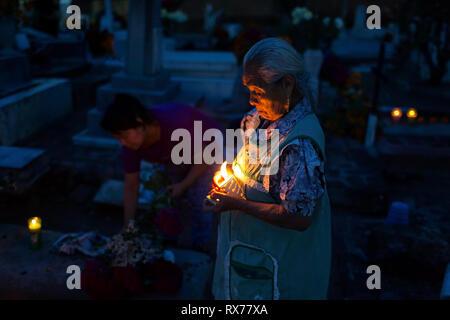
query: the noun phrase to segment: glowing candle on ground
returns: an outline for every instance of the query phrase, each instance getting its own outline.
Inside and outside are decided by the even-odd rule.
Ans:
[[[394,108],[391,112],[392,119],[395,121],[399,121],[402,116],[402,110],[399,108]]]
[[[34,249],[40,248],[41,244],[41,235],[40,235],[42,223],[40,218],[38,217],[34,217],[29,219],[28,220],[28,227],[30,232],[31,248]]]
[[[414,123],[415,121],[418,116],[417,110],[413,108],[410,108],[407,113],[408,122],[410,123]]]
[[[407,117],[410,118],[417,118],[417,113],[416,109],[412,108],[408,110]]]

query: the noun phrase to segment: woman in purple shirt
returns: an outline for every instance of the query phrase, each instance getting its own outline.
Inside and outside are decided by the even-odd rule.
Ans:
[[[197,110],[187,105],[176,103],[166,103],[147,108],[140,103],[136,98],[125,94],[118,94],[112,104],[108,106],[100,125],[115,138],[119,140],[122,146],[122,158],[125,175],[124,182],[124,223],[125,227],[134,219],[138,201],[140,181],[140,160],[167,165],[173,165],[171,158],[172,148],[180,142],[171,140],[172,132],[177,129],[186,129],[190,133],[192,146],[194,142],[194,121],[201,121],[203,131],[219,127],[214,121]],[[167,190],[173,198],[178,198],[188,190],[198,187],[200,177],[209,176],[212,168],[204,163],[195,165],[191,160],[192,165],[178,165],[178,169],[182,166],[186,167],[187,173],[182,180],[169,186]],[[193,245],[197,247],[204,247],[210,235],[211,223],[211,213],[202,212],[201,205],[203,197],[197,194],[199,210],[192,215],[192,235]],[[204,186],[205,192],[207,192],[209,185]]]

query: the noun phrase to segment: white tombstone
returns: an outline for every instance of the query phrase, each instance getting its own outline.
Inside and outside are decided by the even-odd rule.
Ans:
[[[176,91],[176,85],[170,81],[169,73],[163,69],[162,60],[162,27],[160,14],[161,8],[161,0],[130,0],[129,5],[128,31],[127,34],[127,56],[124,70],[112,76],[111,83],[99,88],[97,98],[97,106],[102,108],[111,103],[116,93],[128,93],[134,95],[145,105],[151,105],[167,101]]]

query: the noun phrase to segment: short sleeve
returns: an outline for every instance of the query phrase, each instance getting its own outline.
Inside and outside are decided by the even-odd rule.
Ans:
[[[324,168],[324,164],[316,147],[309,139],[298,139],[295,143],[288,145],[283,151],[280,160],[280,169],[270,182],[270,187],[271,193],[276,192],[281,204],[289,213],[307,216],[311,216],[314,210],[317,199],[321,197],[324,192],[325,187]]]
[[[121,152],[123,168],[125,173],[129,174],[130,173],[135,173],[140,171],[140,168],[141,158],[136,151],[133,150],[122,146]]]

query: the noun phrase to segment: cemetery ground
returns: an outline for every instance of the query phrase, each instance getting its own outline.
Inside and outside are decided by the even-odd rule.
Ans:
[[[424,156],[369,156],[361,143],[351,138],[338,138],[327,134],[327,180],[332,209],[332,266],[328,299],[438,299],[449,255],[450,220],[449,209],[450,171],[447,159]],[[0,195],[0,210],[3,223],[25,227],[27,218],[39,215],[43,221],[43,229],[64,233],[94,230],[110,237],[120,231],[122,222],[122,208],[94,205],[92,200],[102,183],[108,178],[120,178],[121,168],[119,154],[99,154],[86,158],[87,151],[73,145],[71,137],[86,127],[86,113],[94,104],[95,98],[86,94],[86,101],[75,106],[72,113],[18,144],[19,146],[46,149],[52,168],[22,196]],[[404,201],[410,208],[409,225],[386,225],[385,220],[391,201]],[[366,268],[371,265],[378,265],[381,270],[381,290],[368,290]],[[24,267],[8,271],[18,284],[31,271]],[[41,297],[60,298],[50,284]],[[5,249],[10,235],[0,232],[0,252]],[[15,292],[13,297],[24,298],[29,297],[28,292]],[[54,254],[45,252],[43,247],[42,258],[51,260]],[[29,254],[27,246],[20,254]],[[215,251],[213,241],[209,252]]]

